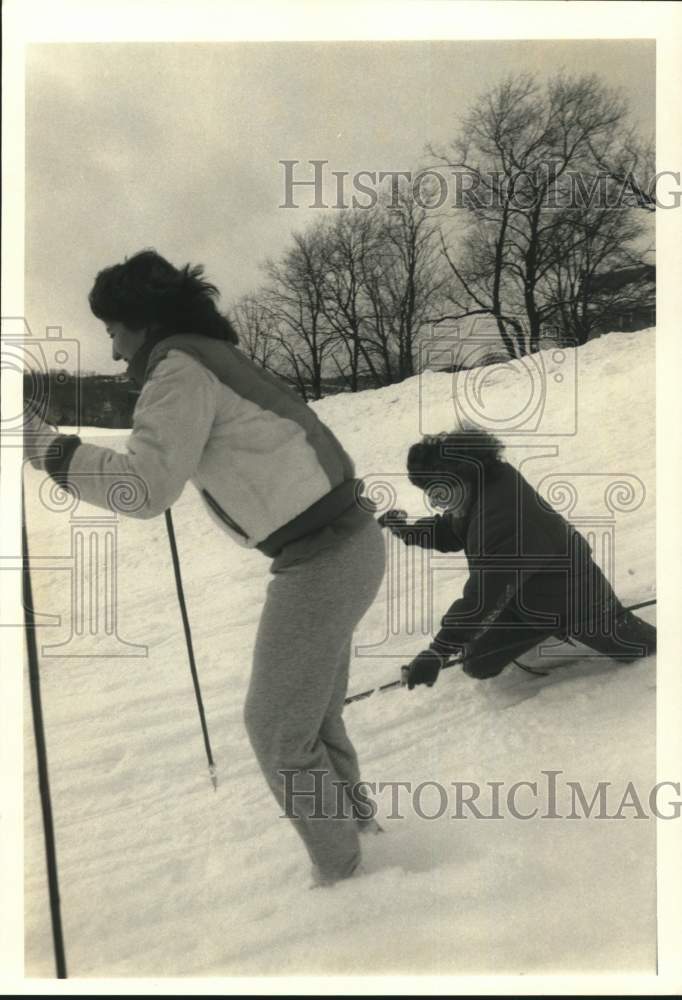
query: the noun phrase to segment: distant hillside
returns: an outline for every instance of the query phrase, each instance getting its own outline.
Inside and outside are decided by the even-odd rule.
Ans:
[[[63,371],[46,373],[24,373],[24,399],[47,399],[47,406],[42,416],[50,422],[60,426],[72,427],[87,426],[115,428],[132,427],[132,414],[139,392],[133,383],[125,376],[115,376],[90,373],[78,375]]]

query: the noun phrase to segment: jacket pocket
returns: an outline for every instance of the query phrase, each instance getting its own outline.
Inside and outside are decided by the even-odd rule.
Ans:
[[[248,541],[249,536],[240,525],[229,516],[211,494],[206,490],[202,488],[202,494],[210,507],[217,516],[236,533]]]

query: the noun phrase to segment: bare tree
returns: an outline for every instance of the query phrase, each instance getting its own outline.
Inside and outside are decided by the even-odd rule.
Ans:
[[[439,225],[427,208],[417,202],[411,189],[377,208],[377,226],[372,252],[364,261],[364,283],[372,329],[367,339],[368,349],[380,360],[386,383],[398,381],[415,374],[416,342],[419,334],[439,311],[447,279],[439,249]]]
[[[283,254],[279,261],[267,261],[264,270],[269,280],[263,296],[263,303],[277,329],[277,342],[289,366],[290,378],[305,398],[319,399],[322,395],[325,362],[333,346],[333,334],[325,317],[324,302],[327,260],[324,225],[317,222],[305,232],[294,234],[292,247]]]
[[[471,220],[468,231],[461,241],[457,256],[448,246],[445,234],[441,232],[440,239],[442,253],[455,280],[450,283],[447,295],[448,311],[438,319],[459,320],[474,316],[490,314],[495,319],[502,342],[510,358],[525,354],[525,345],[523,331],[517,320],[507,314],[503,299],[503,274],[507,262],[505,253],[509,214],[509,204],[502,203],[500,216],[492,219],[479,211]]]
[[[545,294],[550,274],[556,270],[558,250],[566,247],[556,239],[558,229],[565,237],[565,227],[561,217],[572,194],[571,174],[594,164],[593,148],[607,148],[623,128],[626,110],[621,100],[594,75],[575,77],[559,74],[544,87],[530,73],[511,77],[482,96],[465,116],[460,133],[446,150],[430,150],[438,160],[469,179],[466,201],[470,222],[458,252],[442,248],[456,282],[452,301],[461,316],[487,311],[495,317],[502,340],[511,355],[513,334],[508,317],[523,314],[531,350],[537,350],[542,329],[557,309],[557,301]]]
[[[446,276],[437,242],[438,224],[409,192],[369,210],[346,211],[330,221],[322,219],[293,237],[293,244],[277,261],[269,260],[264,266],[267,281],[257,300],[249,296],[236,305],[235,318],[249,355],[287,379],[306,398],[319,399],[327,387],[340,381],[356,392],[367,375],[378,387],[415,374],[415,340],[435,311]]]
[[[554,229],[556,251],[554,265],[549,271],[544,292],[547,311],[564,336],[583,344],[595,331],[607,329],[609,320],[631,310],[641,296],[641,287],[655,276],[655,268],[651,265],[642,265],[634,249],[643,231],[640,219],[633,213],[617,208],[607,210],[588,206],[565,211]]]
[[[265,369],[277,374],[281,374],[282,356],[279,333],[275,318],[271,312],[264,304],[264,293],[243,296],[233,306],[229,314],[239,335],[241,348],[248,357]]]
[[[624,138],[608,136],[601,140],[590,141],[590,150],[594,163],[596,180],[606,179],[619,189],[619,203],[652,212],[656,211],[656,194],[655,187],[656,177],[655,144],[653,138],[643,139],[632,128]]]
[[[331,354],[331,359],[350,390],[358,391],[359,377],[363,368],[371,375],[376,386],[382,384],[381,374],[375,362],[372,340],[371,316],[367,308],[366,279],[368,264],[375,256],[377,241],[377,216],[373,211],[349,209],[337,215],[326,231],[324,296],[322,307],[326,319],[337,341],[337,348]]]

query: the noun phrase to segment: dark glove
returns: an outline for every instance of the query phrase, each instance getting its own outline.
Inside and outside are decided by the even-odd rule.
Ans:
[[[444,662],[443,658],[430,648],[416,655],[410,664],[401,668],[401,680],[402,686],[407,686],[410,691],[418,684],[425,684],[431,688],[437,679]]]
[[[387,527],[391,528],[392,525],[401,525],[405,523],[407,518],[407,512],[399,509],[391,509],[383,514],[377,519],[379,524],[383,527]]]

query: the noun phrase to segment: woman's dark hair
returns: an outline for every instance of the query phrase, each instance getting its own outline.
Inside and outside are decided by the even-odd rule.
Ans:
[[[486,431],[475,428],[464,428],[458,431],[425,437],[410,447],[407,460],[408,477],[411,483],[421,489],[438,482],[439,476],[454,476],[465,485],[475,485],[483,475],[494,471],[501,461],[501,455],[504,446],[498,438]]]
[[[203,278],[204,267],[187,265],[178,269],[153,250],[147,249],[98,273],[89,296],[90,308],[95,316],[104,321],[122,322],[135,331],[151,324],[160,338],[178,333],[197,334],[238,344],[238,336],[229,319],[218,311],[215,300],[219,293],[216,287]]]

